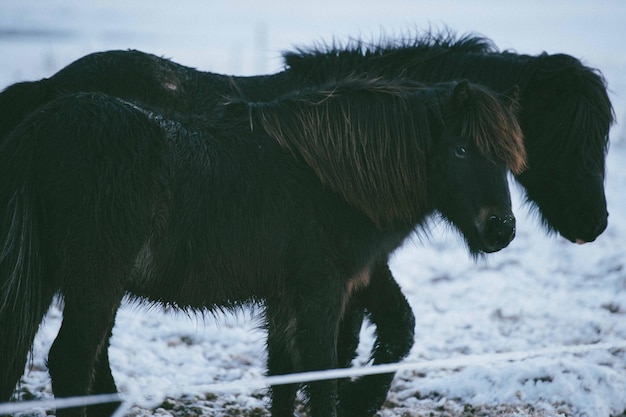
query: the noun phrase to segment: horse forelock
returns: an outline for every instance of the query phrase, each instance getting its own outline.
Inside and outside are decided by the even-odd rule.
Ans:
[[[485,88],[475,84],[472,87],[472,94],[469,102],[465,103],[461,120],[461,136],[472,138],[478,151],[488,159],[492,161],[503,161],[514,174],[520,174],[526,167],[526,152],[523,139],[523,134],[517,119],[515,103],[507,103]]]
[[[255,106],[252,110],[267,133],[274,138],[284,147],[301,156],[323,182],[383,229],[399,222],[420,222],[430,209],[427,193],[426,159],[431,147],[433,120],[437,118],[437,94],[432,89],[416,87],[415,82],[407,86],[392,81],[349,81],[325,90],[296,94],[268,105]]]

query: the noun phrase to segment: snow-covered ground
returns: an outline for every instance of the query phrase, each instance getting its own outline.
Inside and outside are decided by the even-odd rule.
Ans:
[[[625,344],[626,331],[626,131],[623,124],[626,119],[626,2],[615,0],[592,2],[574,0],[509,2],[486,0],[473,4],[460,0],[427,1],[387,0],[382,2],[319,0],[296,5],[279,0],[225,2],[138,0],[130,2],[54,0],[45,1],[1,0],[0,5],[0,89],[16,81],[45,77],[91,51],[133,48],[173,58],[177,62],[208,71],[245,75],[272,72],[281,69],[280,52],[293,47],[352,37],[377,39],[383,33],[390,37],[447,25],[458,33],[475,32],[488,36],[501,48],[534,54],[544,51],[569,53],[602,70],[607,79],[618,121],[612,132],[608,163],[607,194],[610,216],[608,229],[596,242],[578,247],[556,236],[546,236],[513,187],[518,223],[517,239],[506,249],[477,262],[470,259],[457,236],[443,227],[436,228],[428,241],[413,240],[395,254],[392,268],[416,314],[416,343],[407,361],[411,362],[589,344]],[[113,371],[121,391],[152,396],[161,407],[155,411],[135,406],[132,415],[267,415],[264,390],[232,389],[208,392],[191,387],[264,375],[264,336],[250,313],[202,319],[127,304],[120,311],[110,350]],[[587,353],[542,355],[520,361],[476,362],[449,369],[399,372],[381,416],[472,415],[608,417],[622,415],[626,409],[626,348],[597,350]],[[38,399],[52,396],[44,361],[60,322],[60,312],[53,307],[36,340],[32,370],[24,377],[24,387]],[[362,358],[371,344],[371,329],[363,329]],[[46,415],[40,408],[30,414]]]

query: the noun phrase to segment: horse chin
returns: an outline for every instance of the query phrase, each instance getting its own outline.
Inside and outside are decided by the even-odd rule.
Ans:
[[[512,240],[513,238],[512,239],[505,243],[506,242],[493,243],[483,242],[481,250],[482,253],[488,254],[497,252],[507,247]]]
[[[556,230],[558,230],[560,235],[572,243],[580,245],[590,243],[595,241],[605,230],[607,226],[606,219],[604,222],[600,222],[595,226],[591,224],[591,222],[586,223],[584,227],[579,227],[577,232],[568,231],[563,227],[556,227]]]
[[[566,208],[564,209],[553,204],[544,204],[543,206],[535,201],[538,210],[539,218],[544,227],[550,234],[557,233],[572,243],[578,244],[582,244],[594,242],[606,229],[608,225],[609,214],[606,209],[606,205],[599,203],[594,206],[586,206],[578,202],[565,200],[564,198],[554,197],[554,201],[565,201],[561,204]]]
[[[468,239],[468,236],[466,236],[466,241],[468,248],[472,256],[476,258],[480,256],[497,252],[507,247],[513,239],[514,234],[509,241],[505,240],[493,242],[486,238],[477,228],[473,239]]]
[[[488,246],[483,248],[482,252],[488,254],[497,252],[505,248],[508,244],[506,246],[498,247]]]
[[[485,255],[497,252],[503,249],[509,245],[501,246],[495,246],[487,244],[481,240],[478,242],[471,242],[466,239],[467,246],[470,253],[472,257],[476,259],[484,256]]]
[[[595,237],[588,239],[581,238],[579,237],[568,237],[562,234],[560,235],[572,243],[579,245],[582,245],[593,242],[597,239]]]

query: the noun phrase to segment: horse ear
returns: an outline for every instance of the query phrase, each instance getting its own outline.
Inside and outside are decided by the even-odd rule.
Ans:
[[[454,106],[458,107],[462,107],[467,101],[469,97],[470,93],[470,89],[468,80],[464,80],[458,81],[454,88],[452,92],[452,102]]]

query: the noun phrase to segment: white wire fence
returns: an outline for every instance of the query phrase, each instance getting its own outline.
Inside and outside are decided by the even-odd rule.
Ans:
[[[621,342],[552,347],[533,350],[460,356],[444,359],[410,362],[328,370],[244,379],[235,381],[202,385],[195,385],[184,388],[174,388],[168,393],[189,391],[220,392],[234,389],[243,390],[252,390],[274,385],[305,383],[321,380],[356,377],[402,371],[429,371],[461,368],[471,366],[492,364],[500,362],[516,362],[544,356],[561,356],[580,354],[601,350],[608,351],[626,349],[626,340]],[[49,409],[54,408],[59,409],[115,402],[122,402],[113,417],[123,417],[134,405],[149,409],[157,407],[167,398],[168,392],[162,392],[158,395],[147,397],[137,390],[124,394],[109,394],[46,400],[0,403],[0,415],[13,414],[39,408]]]

